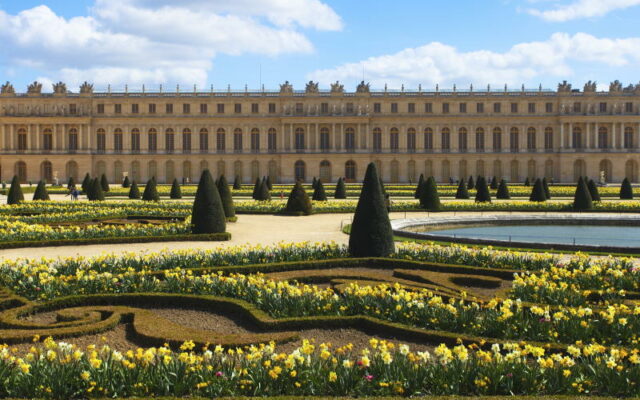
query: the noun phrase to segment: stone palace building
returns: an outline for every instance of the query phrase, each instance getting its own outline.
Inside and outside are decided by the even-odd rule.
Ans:
[[[9,82],[0,89],[0,180],[9,181],[15,174],[23,181],[82,179],[87,172],[97,176],[105,173],[111,182],[120,182],[126,174],[140,183],[155,175],[159,182],[170,182],[175,178],[193,183],[206,167],[215,175],[240,176],[244,182],[253,182],[256,177],[269,175],[274,182],[310,181],[315,175],[330,183],[342,175],[349,181],[361,181],[367,164],[375,161],[385,182],[416,182],[421,172],[443,182],[480,175],[503,177],[512,183],[544,175],[556,182],[574,183],[581,174],[615,183],[626,177],[637,183],[640,157],[640,85],[624,87],[616,80],[606,92],[599,92],[591,81],[580,90],[563,81],[556,91],[492,89],[445,90],[425,91],[387,90],[373,91],[363,81],[354,92],[347,92],[337,81],[328,92],[319,90],[317,83],[309,82],[304,91],[297,91],[287,82],[277,91],[184,91],[128,92],[95,92],[92,85],[84,83],[77,94],[67,90],[65,83],[54,84],[53,93],[42,93],[42,85],[34,81],[25,93],[17,93]]]

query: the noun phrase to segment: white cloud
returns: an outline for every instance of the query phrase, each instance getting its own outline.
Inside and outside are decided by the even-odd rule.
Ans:
[[[395,88],[403,84],[416,85],[420,83],[433,86],[437,84],[450,86],[456,83],[465,86],[470,83],[500,85],[506,83],[519,86],[523,82],[530,82],[537,78],[559,77],[563,79],[571,76],[573,64],[586,62],[612,67],[618,67],[640,64],[640,38],[611,39],[599,38],[583,33],[572,35],[564,33],[555,33],[547,41],[520,43],[502,53],[485,50],[461,52],[454,47],[437,42],[433,42],[420,47],[406,49],[394,54],[374,57],[358,62],[345,64],[335,68],[315,71],[308,75],[308,79],[330,82],[337,80],[348,82],[360,81],[364,69],[366,78],[376,87],[381,87],[386,83]]]
[[[109,83],[139,85],[143,83],[171,83],[176,82],[205,84],[216,54],[240,55],[249,53],[273,56],[288,53],[308,53],[313,51],[313,45],[300,29],[334,30],[341,29],[342,22],[332,9],[318,0],[234,0],[223,1],[185,0],[180,2],[164,0],[96,0],[89,16],[66,19],[57,15],[48,6],[38,6],[13,15],[0,10],[0,58],[9,67],[20,66],[35,69],[51,81],[66,80],[71,88],[86,79],[102,87]]]
[[[568,4],[559,5],[552,9],[547,10],[531,9],[527,10],[530,14],[552,22],[562,22],[584,18],[600,17],[619,9],[623,9],[635,6],[640,5],[640,0],[575,0]]]

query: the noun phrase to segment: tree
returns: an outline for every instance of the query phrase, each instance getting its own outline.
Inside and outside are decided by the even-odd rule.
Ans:
[[[230,218],[235,217],[235,207],[234,205],[231,191],[230,191],[228,183],[224,175],[221,175],[218,181],[217,186],[218,190],[222,203],[225,216],[227,219]]]
[[[238,190],[242,189],[242,186],[240,178],[237,174],[234,179],[233,188],[234,190]]]
[[[252,198],[255,200],[259,199],[258,198],[258,194],[260,189],[261,181],[259,177],[255,181],[252,193]]]
[[[70,188],[74,188],[76,185],[76,183],[73,177],[71,176],[68,181],[67,187]]]
[[[384,199],[384,196],[376,168],[375,163],[370,163],[367,168],[360,196],[354,216],[349,239],[349,255],[356,257],[385,257],[395,252],[393,233]]]
[[[593,180],[589,178],[587,186],[593,202],[600,202],[601,200],[597,186]]]
[[[131,185],[130,181],[128,177],[129,176],[125,176],[125,177],[122,183],[122,187],[125,188],[129,188]]]
[[[334,196],[336,200],[337,199],[346,199],[347,197],[346,189],[344,181],[342,177],[340,177],[337,182]]]
[[[545,193],[545,196],[547,200],[551,199],[550,191],[546,177],[543,177],[542,182]]]
[[[544,202],[547,200],[542,181],[539,177],[537,180],[536,178],[529,200],[532,202]]]
[[[180,184],[178,182],[177,178],[174,178],[170,192],[170,198],[173,199],[181,199],[182,197]]]
[[[421,192],[420,203],[421,207],[427,210],[432,211],[439,211],[441,206],[436,183],[434,178],[431,175],[423,184],[423,188]]]
[[[499,184],[496,176],[493,176],[493,177],[490,183],[490,188],[494,190],[496,190],[498,188]]]
[[[464,180],[461,179],[459,183],[455,197],[457,199],[469,199],[469,195],[468,191],[467,184],[465,184]]]
[[[266,178],[267,188],[271,191],[273,189],[273,185],[272,183],[269,175],[268,174]]]
[[[591,196],[589,192],[588,186],[585,182],[583,177],[580,177],[577,185],[574,197],[573,208],[575,210],[581,211],[590,210],[593,208],[593,204]]]
[[[484,202],[491,202],[491,196],[487,185],[485,177],[479,176],[476,182],[476,193],[475,202],[481,203]]]
[[[305,215],[310,215],[312,212],[312,204],[310,199],[308,195],[299,181],[297,181],[289,195],[285,210],[286,213],[296,214],[301,213]]]
[[[7,197],[7,204],[11,205],[14,204],[18,204],[24,200],[24,196],[22,192],[19,180],[17,176],[13,176],[11,184]]]
[[[473,177],[474,176],[469,176],[469,178],[467,184],[467,189],[470,190],[475,188],[475,183]]]
[[[497,200],[498,199],[510,199],[510,195],[507,183],[505,179],[501,179],[496,195]]]
[[[92,186],[91,193],[92,191],[92,200],[95,201],[104,201],[105,199],[104,192],[102,189],[102,181],[97,178],[96,177],[93,181]]]
[[[42,180],[40,180],[33,195],[33,200],[51,200],[47,191],[45,182]]]
[[[263,201],[270,201],[271,199],[271,195],[267,185],[266,180],[264,177],[261,182],[260,180],[258,191],[256,196],[256,200]]]
[[[142,200],[147,201],[159,201],[159,195],[157,191],[157,183],[155,177],[152,177],[152,178],[148,180],[146,185],[142,196]]]
[[[420,199],[421,191],[423,187],[422,186],[425,180],[423,174],[420,174],[420,175],[416,188],[414,195],[415,200],[416,199]]]
[[[524,185],[525,187],[529,187],[530,186],[530,182],[529,177],[526,177],[525,182],[524,180]]]
[[[379,183],[381,187],[382,193],[384,195],[386,195],[386,187],[385,189],[384,183],[381,177],[379,179]]]
[[[312,189],[315,189],[318,181],[314,175],[312,182],[312,186],[311,184]]]
[[[321,180],[316,181],[316,185],[315,189],[313,193],[312,199],[316,201],[327,201],[327,197],[325,191],[324,186]]]
[[[92,180],[88,172],[85,176],[83,181],[81,185],[82,192],[87,193],[90,188],[90,186],[92,182]]]
[[[109,183],[105,174],[102,174],[100,181],[101,188],[103,192],[109,192]]]
[[[620,192],[620,199],[633,199],[633,192],[631,184],[628,178],[625,177],[621,185]]]
[[[208,169],[205,169],[202,173],[198,186],[193,206],[191,223],[192,233],[199,234],[220,233],[225,232],[226,226],[226,217],[218,189],[215,187],[213,179]]]
[[[135,180],[134,179],[130,187],[130,189],[128,195],[129,199],[140,199],[141,197],[139,189],[137,184]]]

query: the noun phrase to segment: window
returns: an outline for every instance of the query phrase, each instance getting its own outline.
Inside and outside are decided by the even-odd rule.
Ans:
[[[468,133],[466,128],[460,128],[458,134],[458,147],[460,152],[466,152],[468,148]]]
[[[347,128],[345,131],[345,150],[349,152],[354,152],[355,150],[355,132],[353,128]]]
[[[408,103],[408,113],[415,113],[415,103]]]
[[[511,113],[518,113],[518,103],[511,103]]]
[[[373,108],[374,108],[373,112],[376,113],[381,113],[381,103],[374,103]]]
[[[200,130],[199,135],[199,148],[201,153],[207,153],[209,149],[209,137],[207,129],[202,129]]]
[[[631,102],[626,102],[625,105],[625,112],[628,113],[632,113],[633,111],[633,103]]]
[[[97,130],[96,140],[97,138],[97,152],[100,153],[104,153],[106,150],[106,137],[105,130],[101,128]]]
[[[78,150],[78,133],[77,129],[74,128],[69,131],[68,138],[68,149],[70,152],[74,152]]]
[[[467,104],[465,103],[459,103],[459,113],[467,113]]]
[[[416,130],[413,128],[409,128],[407,131],[407,148],[408,152],[413,153],[416,151]]]
[[[234,152],[237,153],[241,153],[243,148],[243,138],[242,131],[239,127],[234,130],[233,138],[234,146]]]
[[[120,104],[115,104],[114,107],[114,113],[117,114],[121,114],[122,112],[122,105]]]
[[[132,104],[131,107],[131,113],[134,114],[138,114],[139,112],[139,104]]]
[[[70,104],[69,107],[69,114],[72,115],[76,115],[77,113],[77,105],[75,104]]]
[[[294,136],[295,142],[295,150],[298,152],[304,152],[305,148],[305,133],[303,128],[297,128],[296,127]]]
[[[549,127],[547,127],[546,129],[545,127],[544,141],[545,151],[549,151],[553,149],[553,128]]]
[[[493,106],[493,112],[496,113],[501,113],[501,103],[494,103]]]
[[[304,108],[303,103],[296,103],[295,106],[295,112],[298,116],[299,115],[303,114],[303,110]]]
[[[493,131],[493,151],[497,152],[501,152],[502,146],[502,132],[500,128],[496,127]]]
[[[433,104],[429,102],[424,104],[424,112],[429,114],[433,113]]]
[[[373,151],[379,154],[382,150],[382,133],[380,128],[374,128],[372,133],[373,137]]]
[[[608,138],[608,132],[607,128],[603,127],[600,127],[598,131],[598,148],[603,149],[605,149],[609,147]]]
[[[450,129],[448,128],[443,128],[442,130],[441,143],[441,147],[443,152],[449,152],[450,148]]]
[[[114,151],[118,153],[122,152],[123,150],[123,135],[122,130],[118,128],[114,132]]]
[[[433,150],[433,132],[432,128],[425,128],[424,131],[424,149],[429,152]]]
[[[169,104],[171,103],[165,105],[165,113],[168,114],[172,114],[173,112],[173,104]]]
[[[187,128],[186,127],[183,131],[182,138],[182,147],[183,153],[187,153],[185,154],[191,153],[192,144],[192,140],[191,130]]]
[[[187,103],[183,104],[183,114],[190,114],[190,104],[185,104]]]
[[[271,154],[272,153],[276,152],[277,148],[277,136],[275,128],[270,128],[268,131],[268,138],[267,136],[268,142],[268,150]]]
[[[141,152],[140,151],[140,133],[139,129],[134,128],[131,132],[131,148],[132,152],[137,153]]]
[[[445,114],[449,113],[449,103],[443,103],[442,106],[442,113],[446,113]]]
[[[624,148],[626,149],[630,149],[634,148],[634,144],[633,137],[634,135],[633,128],[629,127],[625,127],[624,132]]]
[[[251,130],[251,151],[254,153],[259,153],[260,149],[260,134],[258,129],[256,128],[255,128]]]
[[[208,112],[208,104],[204,103],[201,103],[200,106],[200,114],[207,114]]]
[[[329,129],[325,127],[320,129],[320,150],[323,152],[328,152],[330,149],[330,142]]]
[[[242,104],[240,103],[235,103],[234,106],[234,111],[237,115],[238,114],[242,113]]]
[[[553,111],[553,103],[549,102],[548,101],[545,105],[545,111],[548,113],[552,113]]]
[[[390,148],[392,152],[397,152],[399,149],[399,132],[397,128],[391,128],[390,133],[390,139],[389,137],[390,143]]]
[[[475,136],[476,138],[476,151],[479,152],[484,152],[485,148],[485,133],[483,128],[478,128],[477,127]]]
[[[349,114],[353,114],[354,112],[354,104],[352,103],[347,103],[346,106],[346,113]]]
[[[391,113],[397,113],[398,111],[398,104],[396,103],[391,103],[390,108],[391,106]]]
[[[104,104],[98,104],[97,107],[97,113],[100,114],[104,114],[105,110]]]
[[[224,129],[223,128],[219,128],[216,133],[216,151],[219,153],[224,153],[226,150],[226,133]]]
[[[155,114],[156,112],[156,104],[152,103],[150,104],[148,104],[148,113],[151,114]]]
[[[515,127],[512,127],[510,131],[510,148],[511,152],[518,152],[519,150],[519,129]]]
[[[577,149],[581,149],[583,147],[582,138],[582,131],[580,127],[576,127],[573,129],[572,136],[573,148]]]
[[[607,104],[606,102],[603,102],[599,103],[599,112],[604,113],[608,112],[607,111]]]
[[[477,103],[476,106],[476,112],[479,113],[484,113],[484,103]]]
[[[270,114],[275,114],[276,112],[276,104],[274,103],[269,103],[268,106],[268,110]]]
[[[536,148],[536,129],[532,127],[529,127],[527,131],[527,149],[533,152]]]
[[[298,181],[304,182],[305,181],[306,173],[306,166],[304,162],[300,160],[295,162],[294,167],[294,172],[295,180]]]
[[[348,181],[355,181],[356,177],[356,164],[354,161],[350,160],[345,163],[345,179]]]
[[[53,147],[52,145],[53,137],[51,129],[45,129],[43,133],[43,150],[46,151],[51,151]]]
[[[173,153],[175,148],[174,137],[174,131],[170,128],[165,131],[165,151],[168,153]]]
[[[528,112],[532,114],[535,113],[536,113],[536,104],[534,103],[528,103]]]
[[[325,114],[325,115],[329,113],[329,104],[325,102],[326,103],[321,103],[321,114]]]
[[[254,114],[258,114],[259,112],[259,104],[257,103],[252,103],[251,106],[251,112]]]
[[[151,154],[157,152],[157,131],[153,128],[148,131],[148,150]]]
[[[581,111],[581,103],[579,102],[574,102],[573,105],[573,112],[576,113],[580,113]]]
[[[220,114],[224,114],[225,112],[225,104],[221,103],[217,104],[217,113]]]

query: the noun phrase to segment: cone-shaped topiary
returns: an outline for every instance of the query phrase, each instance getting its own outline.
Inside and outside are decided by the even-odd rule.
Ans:
[[[601,200],[597,186],[594,181],[590,178],[587,185],[593,202],[600,202]]]
[[[501,179],[496,195],[497,200],[498,199],[510,199],[510,195],[507,183],[505,179]]]
[[[157,191],[157,185],[155,177],[151,177],[153,178],[149,179],[146,185],[142,196],[142,200],[147,201],[159,201],[159,195]]]
[[[416,188],[414,195],[415,200],[416,199],[420,199],[421,191],[423,187],[422,185],[424,182],[425,181],[424,176],[425,175],[421,174],[420,175]]]
[[[312,184],[311,185],[312,189],[315,189],[318,181],[315,176],[314,176],[312,180]]]
[[[97,179],[96,177],[93,181],[92,186],[92,193],[93,199],[91,200],[98,201],[104,201],[105,199],[104,192],[102,189],[102,185],[101,180]]]
[[[225,232],[226,226],[226,217],[218,189],[215,187],[213,178],[207,168],[202,173],[198,186],[193,206],[191,227],[194,234],[220,233]]]
[[[545,178],[547,177],[543,177],[542,182],[545,193],[545,196],[547,200],[551,199],[551,197],[547,179]]]
[[[382,193],[384,195],[386,195],[386,189],[383,181],[382,178],[379,178],[379,183],[381,187]]]
[[[177,178],[174,178],[170,192],[170,198],[173,199],[181,199],[182,197],[180,184],[178,182]]]
[[[130,189],[128,195],[129,199],[140,199],[141,197],[139,189],[137,184],[135,180],[134,179],[130,187]]]
[[[239,176],[237,174],[234,179],[233,188],[234,190],[238,190],[242,189],[242,184]]]
[[[235,217],[235,207],[233,201],[232,195],[227,181],[224,175],[221,175],[218,181],[217,186],[220,197],[222,202],[224,212],[226,218],[230,218]]]
[[[620,196],[619,194],[620,199],[633,199],[633,192],[631,184],[628,178],[625,177],[621,185],[620,192]]]
[[[316,186],[313,193],[312,199],[316,201],[327,201],[327,197],[325,191],[324,186],[321,180],[316,181]]]
[[[271,199],[271,195],[267,185],[266,180],[264,177],[261,182],[260,180],[258,191],[256,196],[256,200],[263,201],[270,201]]]
[[[421,207],[427,210],[432,211],[439,211],[441,206],[436,183],[434,178],[431,175],[423,184],[423,188],[421,191],[420,203]]]
[[[395,252],[393,233],[389,219],[384,196],[376,168],[375,163],[370,163],[367,168],[362,188],[351,228],[349,243],[349,255],[356,257],[385,257]]]
[[[82,181],[81,187],[82,191],[86,194],[90,189],[91,183],[92,185],[92,180],[89,174],[90,173],[87,173],[84,178],[83,183]]]
[[[273,184],[272,183],[269,175],[267,175],[266,180],[267,187],[270,192],[273,188]]]
[[[538,178],[535,182],[532,191],[530,195],[530,199],[529,200],[533,202],[544,202],[547,200],[543,185],[542,180]]]
[[[67,185],[68,188],[74,188],[76,185],[76,183],[73,177],[69,177],[69,179]]]
[[[12,180],[10,188],[7,197],[7,204],[11,205],[12,204],[18,204],[24,200],[24,196],[22,191],[18,177],[14,176]]]
[[[107,192],[109,192],[109,183],[105,174],[102,174],[101,178],[100,179],[100,183],[102,191],[106,193]]]
[[[575,210],[583,211],[584,210],[590,210],[593,208],[593,204],[591,196],[589,192],[588,186],[585,182],[583,177],[580,177],[577,185],[574,197],[573,208]]]
[[[122,183],[122,187],[125,188],[129,188],[131,185],[130,181],[128,177],[129,176],[125,176],[125,177]]]
[[[473,177],[474,176],[470,176],[467,183],[467,189],[470,190],[475,188],[475,183]]]
[[[260,189],[261,181],[259,177],[255,181],[252,193],[252,198],[255,200],[259,199],[258,198],[258,193]]]
[[[47,191],[45,182],[42,180],[40,180],[33,195],[33,200],[51,200]]]
[[[493,176],[493,177],[490,183],[490,188],[494,190],[497,190],[499,183],[496,176]]]
[[[462,178],[459,183],[455,197],[457,199],[470,199],[469,195],[467,185]]]
[[[342,177],[340,177],[337,182],[334,197],[336,199],[346,199],[347,197],[346,189],[344,181]]]
[[[299,181],[297,181],[294,186],[289,196],[285,209],[285,213],[297,214],[301,213],[305,215],[310,215],[312,212],[312,204],[310,199],[308,195]]]
[[[524,186],[527,187],[531,186],[530,185],[530,182],[529,177],[526,177],[524,182]]]
[[[487,186],[486,179],[481,176],[477,178],[476,185],[476,194],[475,201],[480,203],[485,202],[491,202],[491,196],[489,190]]]
[[[95,200],[94,191],[93,185],[95,178],[91,178],[87,186],[87,188],[85,192],[87,199],[87,200],[91,201]]]

